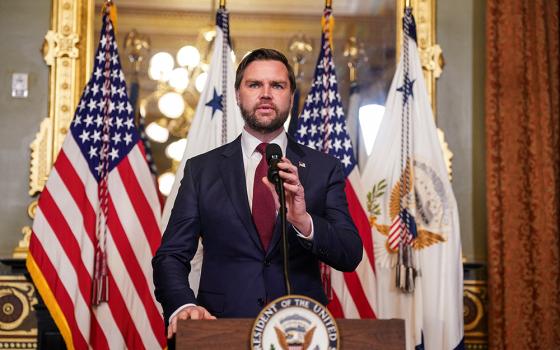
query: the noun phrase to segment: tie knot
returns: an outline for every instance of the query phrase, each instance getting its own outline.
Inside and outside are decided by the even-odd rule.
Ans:
[[[256,147],[256,151],[257,151],[262,155],[266,154],[265,153],[266,148],[268,144],[269,143],[261,143]]]

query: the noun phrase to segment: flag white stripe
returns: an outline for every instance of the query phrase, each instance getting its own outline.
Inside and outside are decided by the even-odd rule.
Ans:
[[[359,313],[344,279],[344,273],[335,269],[331,268],[331,286],[333,290],[336,294],[338,298],[344,313],[344,317],[350,319],[356,319],[360,318]]]
[[[128,157],[131,167],[135,174],[141,188],[151,208],[155,218],[159,218],[161,215],[161,209],[159,201],[149,200],[152,199],[157,199],[158,197],[151,172],[137,144],[129,153]],[[161,222],[157,221],[160,229]]]
[[[134,258],[139,264],[142,270],[143,276],[148,283],[149,288],[153,288],[151,260],[144,258],[152,255],[150,247],[142,224],[136,213],[120,176],[116,170],[109,174],[108,182],[108,186],[115,209],[116,213],[126,235],[128,241],[134,253]],[[129,220],[121,220],[126,217]]]
[[[120,329],[116,323],[110,310],[108,303],[102,303],[94,308],[93,307],[93,311],[106,337],[109,349],[125,349],[125,344],[124,339],[120,331]]]
[[[363,291],[371,309],[376,314],[376,281],[375,272],[369,259],[369,256],[364,247],[361,261],[355,271],[357,275]],[[352,187],[362,209],[366,216],[367,201],[366,192],[363,188],[358,168],[356,165],[347,177],[348,181]],[[372,244],[374,244],[372,236]]]
[[[154,334],[146,311],[143,303],[128,273],[120,253],[113,240],[113,234],[109,231],[110,233],[107,238],[107,247],[108,265],[117,286],[131,316],[131,320],[139,332],[146,349],[155,349],[160,346]],[[149,332],[140,332],[140,330],[152,330]]]
[[[74,266],[68,258],[58,239],[52,229],[42,212],[38,206],[34,222],[34,232],[41,234],[36,234],[36,238],[43,248],[48,258],[55,269],[62,284],[72,302],[72,306],[78,327],[87,343],[89,338],[90,324],[90,313],[87,305],[90,301],[85,301],[83,296],[80,292],[77,275]],[[35,230],[38,227],[38,231]]]
[[[77,205],[65,186],[56,169],[53,167],[47,187],[51,196],[59,209],[63,214],[74,237],[81,250],[81,259],[89,275],[92,275],[94,257],[93,254],[93,245],[89,238],[85,228],[82,214]]]
[[[86,161],[83,156],[79,147],[72,136],[65,138],[63,149],[62,149],[71,164],[84,185],[87,196],[93,209],[97,211],[99,206],[98,199],[98,193],[97,191],[98,185],[96,180],[89,169]]]
[[[376,301],[376,279],[375,274],[371,267],[372,265],[369,260],[369,257],[364,250],[362,260],[354,272],[358,275],[358,279],[361,285],[365,295],[372,310],[376,313],[377,308]]]

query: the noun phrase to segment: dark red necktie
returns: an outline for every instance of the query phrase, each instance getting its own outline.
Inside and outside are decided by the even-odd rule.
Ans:
[[[272,237],[276,217],[274,199],[268,187],[262,182],[262,178],[267,176],[268,168],[265,155],[265,150],[268,143],[260,143],[255,150],[262,154],[262,158],[256,169],[254,179],[252,205],[252,217],[260,237],[262,245],[266,252]]]

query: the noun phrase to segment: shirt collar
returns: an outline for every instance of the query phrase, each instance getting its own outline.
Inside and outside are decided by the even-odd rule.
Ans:
[[[243,152],[246,157],[251,157],[252,153],[254,152],[256,148],[261,142],[259,139],[252,135],[243,128],[241,134],[241,144]],[[287,135],[284,131],[275,138],[268,143],[274,143],[280,146],[284,155],[285,157],[288,140]]]

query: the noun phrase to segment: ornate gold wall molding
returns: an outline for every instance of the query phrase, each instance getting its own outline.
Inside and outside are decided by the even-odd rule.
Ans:
[[[30,146],[31,148],[31,160],[29,190],[29,195],[33,196],[34,195],[42,190],[47,179],[48,174],[53,163],[52,156],[52,121],[50,118],[46,118],[40,123],[39,131]]]
[[[29,226],[25,226],[26,227],[23,227],[21,233],[22,231],[23,238],[18,242],[18,246],[14,248],[14,250],[12,254],[12,257],[18,259],[25,259],[27,256],[30,240],[30,239],[32,232],[32,228]],[[36,204],[35,200],[32,204]]]
[[[91,39],[93,30],[88,16],[93,8],[93,0],[80,1],[64,0],[52,0],[52,8],[51,29],[46,33],[43,48],[43,53],[46,64],[50,67],[49,88],[49,115],[42,123],[35,139],[30,145],[31,149],[30,184],[29,194],[34,195],[42,190],[51,167],[61,146],[73,116],[74,110],[85,82],[86,72],[90,70],[90,64],[88,58],[92,51],[92,43]]]
[[[44,187],[49,173],[58,153],[73,117],[74,111],[86,81],[87,73],[91,71],[91,67],[93,47],[93,28],[91,18],[93,14],[94,0],[75,1],[71,0],[52,0],[51,28],[46,34],[42,49],[46,64],[50,67],[49,78],[49,115],[40,124],[39,131],[30,145],[31,153],[29,187],[29,195],[33,196],[39,193]],[[26,258],[29,236],[31,232],[31,228],[27,226],[22,229],[24,237],[13,251],[13,256],[19,258]],[[36,205],[36,200],[30,204],[28,211],[31,218]]]
[[[36,290],[31,282],[28,282],[24,276],[19,275],[15,276],[0,276],[0,349],[37,349],[37,323],[35,315],[32,311],[32,307],[37,304]]]
[[[464,280],[464,321],[465,343],[466,349],[479,350],[484,350],[488,348],[487,317],[487,282],[482,280]]]
[[[453,154],[449,147],[448,143],[446,142],[444,132],[440,129],[438,127],[437,132],[438,136],[443,153],[447,172],[450,180],[452,180],[453,176],[452,169],[452,164]]]

